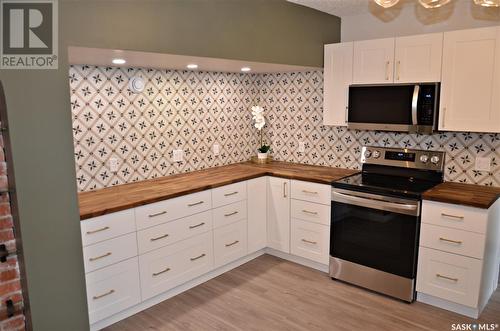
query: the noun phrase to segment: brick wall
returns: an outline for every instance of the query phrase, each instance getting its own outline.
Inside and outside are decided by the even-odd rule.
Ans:
[[[6,262],[0,262],[0,331],[10,331],[25,330],[25,317],[23,313],[23,300],[20,276],[18,257],[16,253],[16,247],[15,232],[11,211],[9,194],[4,192],[8,190],[7,165],[4,152],[3,134],[0,134],[0,244],[5,244],[9,254]],[[8,316],[7,307],[6,303],[10,299],[14,305],[14,316]]]

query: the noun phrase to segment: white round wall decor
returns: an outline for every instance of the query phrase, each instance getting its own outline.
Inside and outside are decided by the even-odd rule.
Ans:
[[[145,86],[145,82],[143,78],[138,76],[133,76],[135,77],[130,78],[128,86],[130,90],[134,93],[140,93],[144,90]]]

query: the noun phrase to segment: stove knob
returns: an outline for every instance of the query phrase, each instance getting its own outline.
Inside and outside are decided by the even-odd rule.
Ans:
[[[372,157],[376,159],[380,157],[380,152],[376,150],[374,152],[373,150]]]
[[[364,157],[367,159],[371,157],[372,156],[372,152],[370,150],[366,150],[364,153]]]
[[[440,158],[439,157],[435,155],[436,156],[432,156],[431,158],[431,162],[434,164],[437,164],[440,160]]]
[[[428,155],[425,154],[420,156],[420,161],[423,163],[427,163],[429,158]]]

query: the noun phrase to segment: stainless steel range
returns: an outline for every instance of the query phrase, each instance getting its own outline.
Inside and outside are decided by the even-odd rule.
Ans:
[[[414,301],[421,205],[421,194],[443,181],[444,153],[440,152],[376,147],[363,147],[361,160],[362,172],[332,183],[332,201],[330,251],[330,277],[341,280],[410,302]]]

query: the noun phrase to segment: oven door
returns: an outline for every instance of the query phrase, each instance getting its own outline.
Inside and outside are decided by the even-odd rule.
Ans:
[[[330,256],[410,279],[415,278],[416,270],[416,260],[420,220],[420,202],[416,200],[403,199],[335,188],[332,191],[332,199]]]

